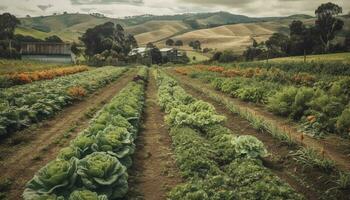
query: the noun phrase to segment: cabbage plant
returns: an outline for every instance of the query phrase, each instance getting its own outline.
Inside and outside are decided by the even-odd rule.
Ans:
[[[118,127],[117,128],[111,127],[106,128],[103,132],[99,132],[95,139],[96,143],[92,146],[93,150],[97,152],[107,152],[112,155],[116,157],[121,161],[124,166],[129,167],[131,166],[131,158],[130,156],[134,153],[135,149],[135,146],[133,142],[134,140],[131,133],[128,132],[126,128],[122,128]]]
[[[70,195],[68,200],[108,200],[107,196],[103,195],[98,195],[97,193],[87,190],[77,190],[73,192]]]
[[[126,168],[119,162],[117,158],[110,155],[104,152],[96,152],[87,156],[83,159],[79,161],[78,166],[78,170],[77,172],[80,178],[82,183],[86,188],[94,191],[100,194],[104,194],[110,199],[122,198],[127,193],[128,189],[128,184],[127,180],[128,176],[126,172]]]
[[[76,181],[77,175],[76,170],[77,172],[77,160],[78,159],[74,158],[69,161],[61,160],[55,160],[50,162],[46,166],[39,170],[37,174],[27,183],[23,196],[25,200],[37,199],[41,196],[60,195],[66,195],[73,187]],[[54,199],[54,196],[49,197]]]

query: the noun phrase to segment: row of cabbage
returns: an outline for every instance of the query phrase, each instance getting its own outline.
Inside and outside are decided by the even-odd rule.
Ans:
[[[128,191],[128,177],[127,170],[132,164],[132,159],[131,157],[135,150],[135,146],[134,141],[137,135],[144,103],[144,93],[148,72],[146,68],[142,68],[138,73],[138,77],[131,82],[100,111],[96,115],[92,120],[89,127],[78,135],[75,139],[71,141],[70,146],[62,149],[56,159],[49,163],[37,172],[33,179],[29,181],[23,194],[24,199],[29,200],[45,199],[46,200],[62,200],[66,199],[73,200],[98,199],[116,199],[124,197]]]
[[[86,66],[71,66],[69,67],[63,67],[51,69],[41,70],[43,71],[25,72],[19,72],[2,75],[0,75],[0,88],[6,88],[17,85],[21,85],[31,83],[35,81],[45,80],[49,80],[62,76],[79,73],[84,71],[88,71],[90,69]]]
[[[172,189],[169,195],[169,199],[174,200],[195,200],[199,199],[203,200],[260,199],[303,199],[303,197],[295,192],[291,187],[276,176],[263,166],[261,158],[266,156],[267,152],[262,142],[252,136],[239,136],[235,135],[228,129],[220,125],[226,118],[217,114],[214,107],[210,104],[196,99],[189,95],[180,87],[176,81],[162,72],[156,72],[156,77],[159,89],[158,93],[160,105],[166,113],[165,121],[170,127],[170,134],[172,138],[177,164],[186,182]]]
[[[127,69],[123,68],[108,67],[104,67],[98,69],[58,78],[52,80],[40,81],[25,85],[8,88],[0,90],[0,136],[5,135],[46,119],[52,116],[62,109],[66,106],[71,104],[75,101],[82,98],[98,89],[103,87],[120,77]]]
[[[189,75],[193,78],[198,78],[209,83],[216,89],[244,101],[264,104],[268,110],[279,116],[288,117],[296,121],[301,123],[303,129],[312,135],[321,136],[331,133],[335,133],[345,137],[350,137],[350,78],[343,78],[327,84],[316,84],[312,87],[300,87],[289,85],[282,85],[278,83],[264,80],[260,80],[252,78],[245,78],[241,77],[229,78],[222,77],[216,73],[208,72],[196,72]]]

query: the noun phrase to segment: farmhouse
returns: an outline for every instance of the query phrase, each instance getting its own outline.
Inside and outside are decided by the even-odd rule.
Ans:
[[[39,42],[25,42],[21,44],[21,51],[22,59],[25,60],[37,60],[47,62],[70,63],[74,62],[75,58],[74,54],[71,51],[71,44],[61,43]]]

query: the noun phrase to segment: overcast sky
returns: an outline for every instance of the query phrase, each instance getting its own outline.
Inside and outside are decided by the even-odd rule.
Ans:
[[[49,15],[66,11],[70,13],[74,12],[85,13],[89,13],[98,12],[110,17],[120,17],[147,14],[161,15],[168,14],[175,14],[193,12],[202,12],[227,11],[236,14],[241,14],[251,16],[283,16],[295,14],[308,14],[313,15],[315,10],[319,5],[329,1],[315,0],[0,0],[0,13],[9,12],[21,17],[28,15],[34,16]],[[344,14],[350,12],[350,0],[334,0],[333,2],[343,7]]]

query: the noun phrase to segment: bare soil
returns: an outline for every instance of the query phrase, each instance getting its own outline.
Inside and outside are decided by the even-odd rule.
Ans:
[[[295,162],[291,152],[295,151],[299,147],[290,147],[282,144],[279,140],[275,139],[269,134],[264,132],[258,131],[252,127],[248,121],[231,112],[223,105],[212,99],[205,94],[197,90],[190,85],[195,84],[199,84],[204,87],[207,87],[202,84],[194,81],[187,77],[181,76],[175,73],[171,73],[177,78],[182,79],[179,82],[184,89],[190,94],[195,97],[210,103],[214,106],[219,114],[224,115],[227,119],[225,126],[230,129],[236,134],[241,135],[251,135],[256,137],[264,143],[270,154],[271,155],[264,160],[264,165],[279,177],[288,183],[298,192],[304,195],[307,199],[314,200],[324,198],[323,195],[326,190],[334,187],[334,184],[328,180],[334,180],[333,175],[324,173],[322,171],[315,169],[305,169],[299,164]]]
[[[153,76],[150,76],[146,94],[146,103],[143,118],[143,126],[136,142],[137,148],[136,146],[137,151],[134,157],[134,163],[130,173],[130,182],[131,188],[129,194],[129,199],[165,200],[169,190],[178,184],[182,182],[177,168],[175,162],[171,147],[172,143],[167,126],[164,123],[164,115],[160,107],[157,102],[157,91],[156,82]]]
[[[12,134],[12,136],[0,142],[0,181],[3,182],[7,180],[11,183],[9,188],[5,191],[7,199],[12,200],[17,200],[21,198],[26,182],[30,180],[39,169],[56,157],[61,148],[68,146],[69,142],[81,131],[88,127],[90,119],[96,111],[100,109],[108,102],[123,88],[130,82],[136,73],[135,68],[127,72],[114,82],[104,88],[99,90],[83,100],[65,109],[53,118],[23,131]]]

